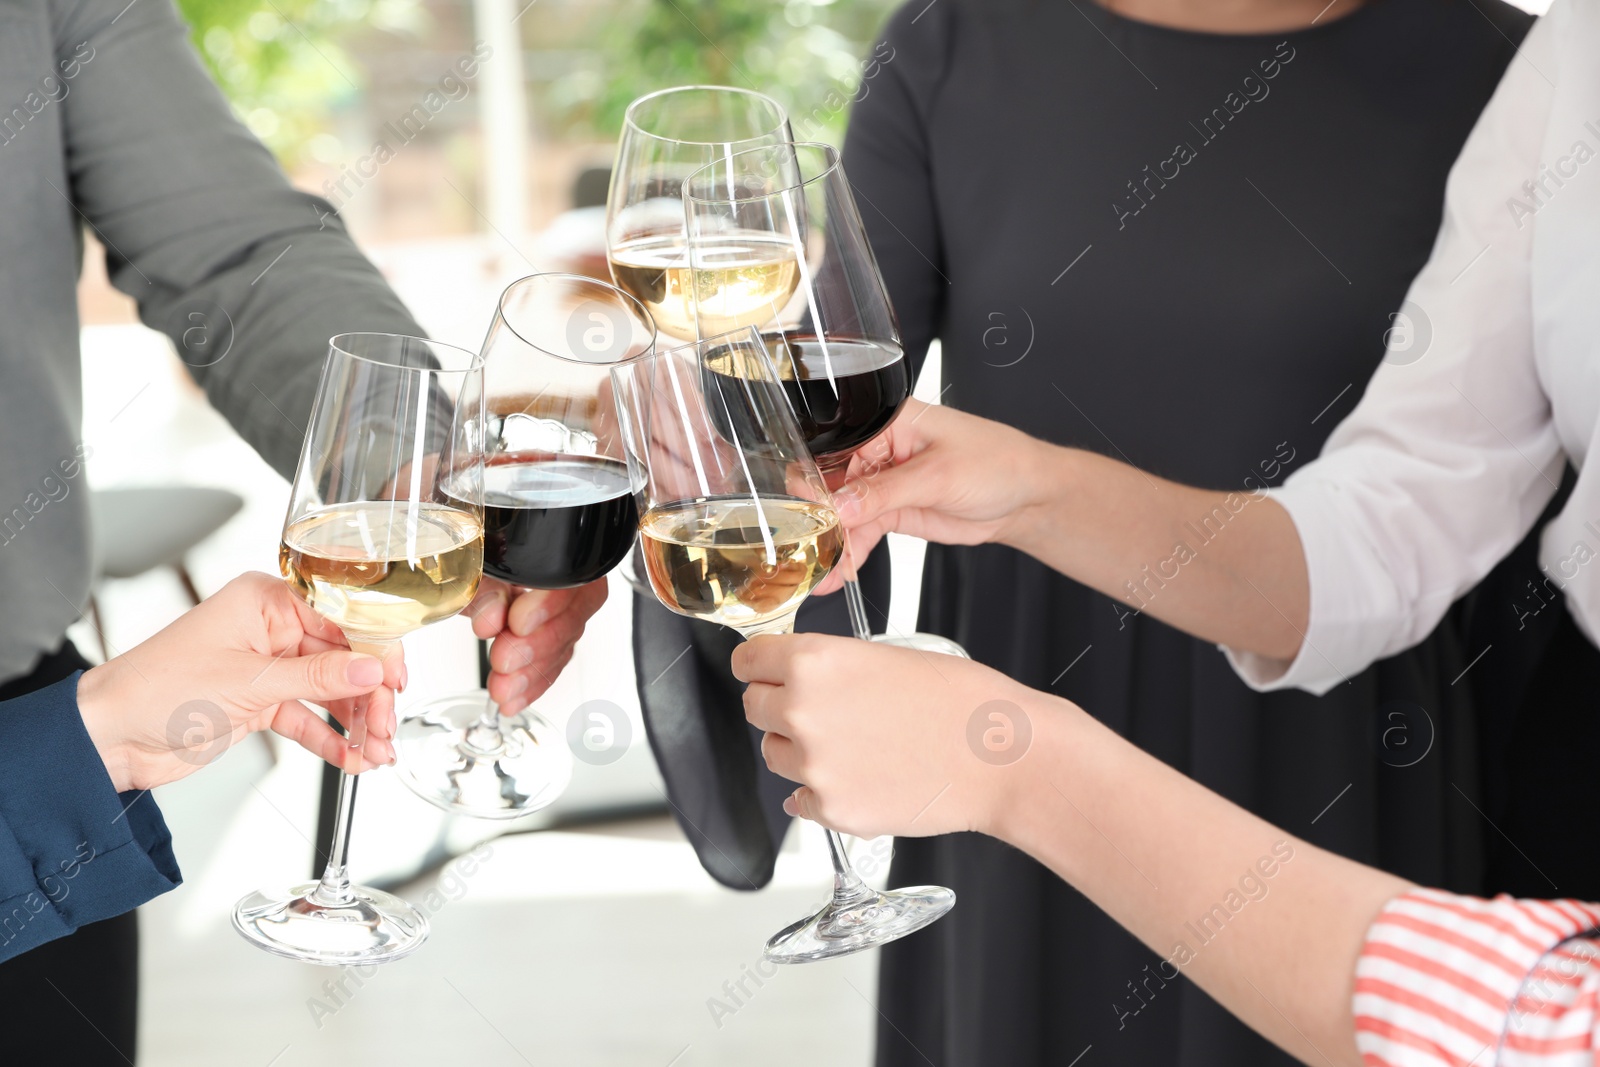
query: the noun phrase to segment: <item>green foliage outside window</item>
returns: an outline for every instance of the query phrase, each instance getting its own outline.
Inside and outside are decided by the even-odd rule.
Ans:
[[[246,0],[176,0],[191,29],[191,40],[239,116],[290,168],[311,156],[327,162],[338,157],[339,145],[328,133],[328,121],[335,110],[356,100],[363,84],[362,70],[338,43],[364,28],[414,35],[426,28],[426,14],[419,0]]]
[[[850,99],[879,68],[869,64],[872,41],[899,0],[621,0],[613,5],[594,41],[595,66],[560,79],[552,88],[551,103],[556,115],[606,137],[618,131],[626,104],[641,94],[674,85],[702,83],[734,85],[770,93],[790,110],[797,136],[834,141],[842,134]]]
[[[771,93],[790,109],[798,136],[835,141],[842,132],[852,96],[880,68],[870,65],[870,47],[886,16],[901,0],[532,0],[518,20],[529,62],[530,94],[536,120],[548,135],[609,139],[618,131],[626,104],[641,94],[674,85],[699,83],[735,85]],[[359,102],[366,79],[348,47],[357,41],[370,45],[389,33],[424,47],[435,19],[456,18],[471,35],[472,4],[462,0],[250,0],[176,0],[192,29],[192,41],[239,116],[291,168],[312,159],[331,164],[347,154],[331,131],[334,114]],[[540,55],[566,57],[555,72],[541,73]]]

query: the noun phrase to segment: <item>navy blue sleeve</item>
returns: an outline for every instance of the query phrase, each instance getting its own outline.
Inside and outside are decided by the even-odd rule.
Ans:
[[[0,704],[0,962],[89,924],[130,910],[182,882],[166,826],[153,798],[138,790],[117,794],[84,726],[75,699],[80,671],[51,686]]]

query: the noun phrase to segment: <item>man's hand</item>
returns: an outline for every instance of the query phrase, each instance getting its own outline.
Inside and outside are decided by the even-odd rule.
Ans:
[[[80,676],[77,695],[83,721],[118,791],[150,788],[180,779],[209,763],[249,732],[271,729],[336,765],[345,766],[348,743],[302,700],[316,701],[365,738],[363,768],[393,762],[394,692],[405,672],[399,651],[384,661],[351,652],[339,628],[316,614],[279,579],[253,572],[238,578],[147,641]]]
[[[570,660],[588,621],[607,599],[608,585],[606,578],[569,590],[520,590],[486,576],[473,603],[465,612],[473,621],[473,631],[480,639],[493,639],[490,651],[491,672],[487,689],[503,715],[515,715],[544,693]]]

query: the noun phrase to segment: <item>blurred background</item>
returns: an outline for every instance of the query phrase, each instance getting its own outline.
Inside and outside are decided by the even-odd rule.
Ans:
[[[724,890],[706,877],[672,818],[642,731],[629,644],[631,591],[614,575],[612,594],[541,710],[560,724],[583,702],[606,699],[625,709],[633,726],[627,755],[603,767],[578,762],[571,790],[555,807],[514,825],[449,818],[409,794],[388,771],[364,777],[351,858],[357,879],[397,891],[430,912],[434,937],[418,955],[364,974],[291,963],[250,948],[228,926],[231,904],[249,890],[311,877],[320,769],[306,753],[250,737],[213,769],[160,792],[187,883],[142,910],[141,1067],[395,1063],[654,1065],[869,1064],[877,965],[873,954],[764,976],[756,972],[765,937],[819,905],[831,881],[820,831],[802,826],[790,834],[772,887],[754,895]],[[434,338],[477,349],[504,284],[539,269],[603,270],[603,206],[615,136],[628,101],[653,89],[705,81],[760,88],[787,106],[798,138],[839,141],[853,96],[870,89],[872,44],[893,0],[179,0],[197,50],[243,122],[271,148],[296,184],[327,199]],[[102,515],[103,564],[95,595],[100,624],[81,622],[71,634],[86,654],[116,654],[158,630],[190,604],[245,569],[273,571],[288,488],[203,400],[165,337],[140,326],[132,300],[111,288],[91,234],[80,291],[90,482],[100,504],[123,488],[221,488],[243,499],[236,514],[202,496],[186,514],[212,533],[182,557],[182,569],[140,562],[130,531],[145,525]],[[409,702],[475,686],[477,648],[465,624],[455,619],[408,638]],[[920,549],[897,542],[893,626],[913,630]],[[855,842],[857,867],[880,885],[888,869],[889,840]],[[937,393],[936,357],[918,395]]]

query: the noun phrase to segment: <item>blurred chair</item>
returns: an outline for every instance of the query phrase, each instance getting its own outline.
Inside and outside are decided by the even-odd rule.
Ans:
[[[586,167],[577,176],[574,182],[571,195],[573,208],[604,207],[607,202],[612,167],[608,165]]]
[[[97,567],[89,607],[104,658],[109,658],[103,619],[96,593],[102,580],[135,578],[159,567],[171,567],[192,603],[198,605],[203,599],[186,565],[187,554],[217,531],[243,507],[243,499],[230,491],[212,488],[174,485],[101,490],[90,494],[97,548]]]

